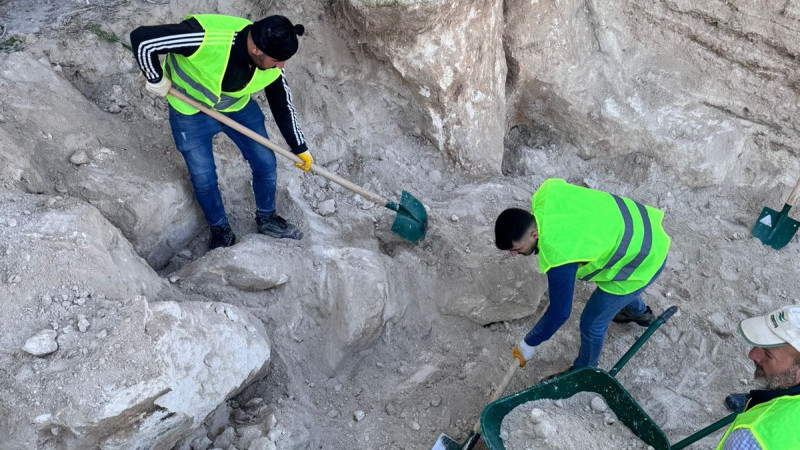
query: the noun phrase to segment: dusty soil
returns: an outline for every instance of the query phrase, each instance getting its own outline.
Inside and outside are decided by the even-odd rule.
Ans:
[[[592,393],[580,392],[566,399],[560,400],[543,399],[527,402],[515,408],[503,418],[500,435],[507,450],[522,450],[530,448],[555,450],[560,449],[584,448],[589,449],[623,448],[630,449],[648,447],[620,422],[602,398]]]

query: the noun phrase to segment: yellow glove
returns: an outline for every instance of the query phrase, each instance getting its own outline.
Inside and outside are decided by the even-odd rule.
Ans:
[[[146,86],[146,90],[158,96],[162,97],[166,97],[171,86],[171,80],[164,75],[161,80],[155,83],[147,82]]]
[[[534,356],[535,352],[535,347],[527,344],[523,338],[517,346],[515,346],[512,352],[512,356],[518,359],[520,363],[520,367],[525,367],[526,363]]]
[[[311,166],[313,162],[313,158],[308,150],[307,150],[297,155],[304,163],[295,163],[295,166],[307,172],[310,171]]]

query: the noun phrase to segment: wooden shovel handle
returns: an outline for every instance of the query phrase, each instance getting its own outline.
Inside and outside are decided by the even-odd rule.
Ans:
[[[786,200],[786,204],[790,205],[794,205],[797,200],[798,196],[799,194],[800,196],[800,178],[798,178],[798,180],[796,184]]]
[[[520,366],[518,361],[515,358],[514,361],[509,368],[506,373],[504,377],[493,394],[489,401],[491,403],[497,400],[501,396],[508,386],[514,375],[516,371]],[[473,433],[478,433],[480,429],[480,417],[472,429]]]
[[[298,156],[274,143],[266,138],[236,122],[220,112],[211,109],[178,91],[173,86],[168,93],[183,102],[227,125],[237,131],[247,136],[277,153],[293,161],[293,162],[302,164],[303,162]],[[311,171],[352,191],[373,202],[383,206],[387,206],[388,200],[332,173],[317,165],[311,164]]]

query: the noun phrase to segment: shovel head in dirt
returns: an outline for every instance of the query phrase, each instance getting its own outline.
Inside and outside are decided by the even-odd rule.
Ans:
[[[442,432],[432,448],[432,450],[468,450],[473,448],[480,436],[479,434],[473,431],[470,434],[466,442],[463,444],[457,442]]]
[[[788,214],[800,194],[800,178],[787,198],[782,210],[778,212],[768,207],[764,207],[752,230],[752,235],[757,238],[763,243],[777,250],[785,246],[792,238],[795,234],[800,223],[790,218]]]
[[[439,437],[432,448],[432,450],[469,450],[473,448],[480,438],[481,422],[479,418],[471,431],[466,441],[462,445],[443,433]],[[520,363],[516,359],[511,364],[499,385],[495,390],[489,402],[493,402],[501,396],[510,383],[516,371],[520,367]]]
[[[398,235],[411,242],[416,242],[423,238],[428,228],[428,224],[427,213],[422,203],[412,195],[404,190],[401,196],[401,200],[399,204],[392,202],[387,202],[386,207],[397,212],[396,217],[392,225],[391,230]]]
[[[800,223],[788,216],[788,212],[791,208],[791,205],[787,203],[780,212],[774,210],[768,207],[764,207],[752,230],[752,235],[757,238],[763,243],[777,250],[785,246],[792,239],[796,232]]]

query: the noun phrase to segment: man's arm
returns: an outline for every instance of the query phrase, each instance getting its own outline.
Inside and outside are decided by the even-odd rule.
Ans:
[[[195,19],[190,19],[177,24],[150,26],[142,26],[132,31],[130,36],[132,49],[140,69],[150,83],[156,83],[162,79],[163,73],[158,55],[174,53],[189,57],[199,48],[204,36],[204,30]]]
[[[551,268],[547,273],[550,304],[544,314],[529,333],[524,338],[526,345],[536,346],[547,340],[564,324],[571,314],[575,282],[579,263],[573,263]]]
[[[274,119],[282,135],[294,154],[299,154],[308,150],[303,133],[298,123],[290,89],[286,81],[285,73],[282,70],[279,78],[265,88],[266,96]]]

